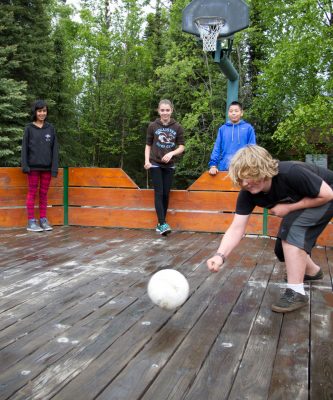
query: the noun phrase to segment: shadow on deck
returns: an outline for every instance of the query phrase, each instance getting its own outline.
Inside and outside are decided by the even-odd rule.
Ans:
[[[175,232],[167,237],[159,237],[154,231],[118,229],[67,227],[57,227],[53,232],[29,233],[23,229],[1,230],[0,349],[0,399],[115,400],[166,400],[276,399],[321,400],[333,398],[333,295],[332,290],[333,248],[314,248],[313,257],[324,269],[325,279],[305,287],[310,299],[309,306],[286,315],[274,313],[270,310],[271,302],[278,296],[284,273],[283,265],[276,260],[273,250],[274,239],[246,236],[237,250],[229,258],[224,269],[216,274],[210,274],[204,262],[217,248],[221,235],[207,233]],[[146,293],[147,282],[152,274],[161,268],[176,268],[188,278],[191,290],[190,296],[183,306],[172,312],[161,310],[150,302]]]

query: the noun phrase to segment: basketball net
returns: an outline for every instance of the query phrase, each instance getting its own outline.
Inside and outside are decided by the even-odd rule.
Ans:
[[[207,52],[216,51],[217,45],[217,40],[221,29],[224,25],[224,19],[219,20],[215,19],[212,21],[204,21],[200,18],[194,22],[197,27],[200,34],[200,38],[202,39],[203,43],[203,51]]]

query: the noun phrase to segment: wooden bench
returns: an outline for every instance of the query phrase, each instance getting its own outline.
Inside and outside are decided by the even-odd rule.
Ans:
[[[152,229],[156,224],[156,216],[152,189],[140,189],[122,169],[116,168],[71,168],[60,169],[57,179],[52,179],[48,202],[49,206],[48,217],[53,225],[67,225],[135,228]],[[175,190],[171,191],[168,215],[168,221],[174,230],[206,232],[225,232],[232,220],[239,188],[233,186],[225,171],[213,177],[206,172],[186,190]],[[0,168],[0,228],[17,227],[23,227],[26,223],[25,201],[27,189],[26,177],[19,168]],[[257,207],[250,219],[246,234],[270,236],[276,236],[279,224],[280,218],[270,215],[267,211]],[[318,245],[327,246],[333,246],[333,223],[331,222],[320,236],[318,240]]]

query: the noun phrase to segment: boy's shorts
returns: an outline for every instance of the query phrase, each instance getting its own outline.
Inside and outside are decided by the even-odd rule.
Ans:
[[[285,241],[288,243],[306,251],[306,253],[311,254],[311,250],[315,246],[317,238],[322,232],[333,217],[333,201],[332,201],[319,207],[303,209],[292,212],[285,216],[282,220],[277,237],[277,241],[275,247],[275,253],[280,261],[284,261],[283,250],[281,240]]]

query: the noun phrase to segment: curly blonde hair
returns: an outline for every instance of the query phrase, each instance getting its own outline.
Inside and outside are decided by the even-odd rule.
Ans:
[[[234,156],[231,161],[228,174],[234,184],[240,186],[241,180],[246,179],[252,179],[257,180],[271,178],[278,174],[278,160],[274,159],[266,149],[257,145],[249,145],[239,150]]]

